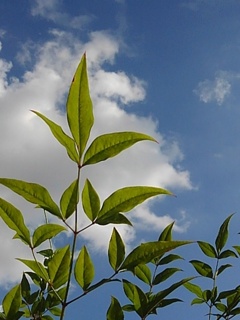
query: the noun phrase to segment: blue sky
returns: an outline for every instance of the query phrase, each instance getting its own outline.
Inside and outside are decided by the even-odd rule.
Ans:
[[[56,200],[75,176],[75,169],[41,122],[28,111],[34,108],[62,125],[66,125],[63,112],[67,90],[73,73],[83,52],[87,52],[91,93],[95,109],[96,125],[92,137],[104,132],[124,130],[140,131],[152,135],[159,141],[159,145],[148,143],[139,144],[117,158],[97,166],[85,175],[90,177],[103,199],[114,190],[123,186],[139,184],[154,185],[170,189],[178,197],[148,202],[129,214],[136,228],[132,230],[122,225],[119,229],[129,248],[144,240],[155,240],[164,226],[174,220],[176,225],[174,235],[176,239],[186,239],[212,241],[222,221],[231,213],[236,212],[231,228],[233,243],[237,243],[240,187],[239,159],[240,77],[240,3],[236,0],[131,0],[84,0],[80,1],[34,0],[1,0],[0,5],[1,18],[0,23],[0,145],[1,151],[0,176],[33,181],[45,185]],[[5,289],[21,277],[22,266],[13,259],[21,255],[29,257],[28,251],[20,244],[11,240],[11,234],[1,221],[0,241],[5,241],[1,251],[0,278],[2,296]],[[102,265],[106,258],[104,253],[111,231],[111,227],[102,230],[97,227],[81,238],[87,243],[96,260]],[[181,294],[185,302],[160,312],[164,318],[169,311],[168,319],[204,318],[204,309],[189,306],[191,298],[184,290]],[[103,301],[103,306],[89,307],[96,315],[86,314],[84,319],[103,318],[113,291],[108,286],[96,294],[94,303]],[[42,218],[32,212],[33,208],[1,187],[2,197],[12,201],[26,212],[26,220],[31,227],[40,223]],[[76,305],[73,311],[80,315],[85,305],[90,306],[90,297]],[[186,260],[195,258],[199,251],[195,246],[185,251]],[[186,261],[182,268],[193,274]],[[117,286],[115,293],[121,295],[120,290]],[[77,315],[69,313],[69,319]]]

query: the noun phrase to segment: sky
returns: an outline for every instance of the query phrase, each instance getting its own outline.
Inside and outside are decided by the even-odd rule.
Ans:
[[[240,196],[239,145],[240,128],[239,124],[240,112],[240,3],[236,0],[90,0],[31,0],[0,0],[0,176],[35,182],[44,185],[58,202],[62,192],[76,177],[76,168],[67,157],[64,151],[52,137],[46,125],[29,110],[34,109],[66,128],[65,101],[71,78],[83,53],[87,55],[90,91],[94,106],[95,124],[90,140],[100,134],[117,131],[134,131],[151,134],[159,143],[142,142],[115,158],[91,167],[83,173],[83,179],[89,177],[102,200],[118,188],[133,185],[150,185],[170,189],[177,197],[161,197],[145,203],[128,214],[135,227],[117,226],[129,250],[143,241],[156,241],[162,229],[168,224],[175,220],[174,239],[214,241],[219,226],[229,214],[236,213],[232,220],[231,231],[233,244],[238,244]],[[0,297],[20,279],[24,267],[14,258],[19,257],[30,258],[29,250],[18,241],[12,241],[13,233],[0,221],[1,262],[0,267]],[[95,308],[91,307],[91,297],[73,307],[67,315],[67,320],[82,314],[85,319],[104,318],[113,291],[123,299],[120,288],[107,286],[94,295]],[[99,273],[105,272],[104,264],[107,260],[106,249],[113,226],[103,228],[95,227],[82,235],[81,241],[87,245],[99,268]],[[204,319],[204,308],[190,306],[192,296],[185,291],[178,291],[184,302],[159,311],[159,316],[182,320],[187,318]],[[5,188],[0,187],[1,197],[11,202],[24,212],[25,219],[30,228],[39,225],[43,218],[38,211]],[[202,257],[196,245],[183,250],[187,260],[180,266],[185,270],[184,276],[194,275],[194,270],[188,265],[188,260]],[[83,227],[87,221],[83,217],[81,222]],[[125,319],[134,319],[130,314]]]

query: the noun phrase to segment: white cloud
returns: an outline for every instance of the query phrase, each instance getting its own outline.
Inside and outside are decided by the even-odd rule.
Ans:
[[[57,0],[34,0],[32,5],[32,9],[31,12],[33,16],[40,16],[57,24],[65,27],[69,27],[75,29],[81,29],[92,21],[95,18],[91,15],[81,15],[73,17],[71,16],[67,13],[63,13],[61,9],[60,2]]]
[[[115,190],[126,185],[153,185],[173,189],[192,189],[189,172],[180,168],[179,164],[183,156],[176,141],[169,141],[158,132],[157,122],[148,117],[139,117],[124,110],[118,103],[123,104],[141,101],[145,95],[145,87],[143,81],[124,72],[108,72],[102,68],[105,63],[113,63],[115,57],[119,50],[119,43],[114,37],[105,32],[95,32],[90,35],[88,42],[83,43],[70,34],[56,30],[52,30],[52,39],[38,47],[34,47],[35,64],[31,69],[26,71],[21,79],[8,79],[7,74],[11,67],[11,62],[0,60],[0,106],[1,110],[0,127],[0,147],[1,151],[0,176],[16,178],[39,183],[47,187],[57,202],[63,191],[75,178],[76,168],[65,154],[65,150],[53,139],[47,127],[33,114],[28,110],[33,109],[37,110],[61,125],[66,129],[66,121],[63,109],[63,102],[66,97],[66,92],[77,64],[83,52],[87,51],[91,93],[93,98],[95,114],[95,126],[92,133],[91,138],[104,132],[132,130],[146,133],[155,137],[159,143],[143,142],[133,147],[118,157],[85,169],[82,173],[82,181],[88,176],[96,189],[99,193],[102,200]],[[28,255],[25,248],[15,240],[11,240],[11,235],[6,228],[1,226],[0,241],[6,245],[1,251],[0,275],[0,283],[5,284],[9,278],[14,281],[18,278],[17,271],[20,267],[18,262],[14,262],[14,258]],[[24,211],[26,221],[31,226],[38,225],[44,220],[39,210],[27,204],[1,186],[1,197],[6,198]],[[112,225],[105,228],[97,226],[83,234],[83,238],[91,243],[97,250],[105,247],[111,233]],[[171,220],[171,217],[156,216],[145,203],[144,209],[147,214],[145,219],[141,213],[143,209],[136,209],[135,214],[148,226],[155,224],[160,229]],[[125,226],[118,226],[120,232],[129,246],[138,234],[138,227],[133,230]],[[176,230],[183,231],[187,225],[187,220],[178,224]]]
[[[194,91],[194,93],[198,95],[201,101],[205,103],[213,102],[216,101],[218,105],[221,105],[230,94],[231,92],[231,78],[229,74],[225,72],[219,72],[216,76],[214,80],[205,80],[199,83],[197,87]]]

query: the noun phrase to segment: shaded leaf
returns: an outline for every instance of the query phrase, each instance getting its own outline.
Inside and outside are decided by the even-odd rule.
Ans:
[[[61,218],[61,214],[59,209],[57,205],[52,199],[48,191],[42,186],[38,184],[26,182],[24,181],[14,179],[0,178],[0,184],[2,184],[21,196],[26,200],[31,203],[38,205],[40,207],[56,216]]]
[[[73,137],[78,147],[80,157],[81,158],[86,146],[94,120],[93,116],[92,103],[89,92],[86,59],[86,54],[84,54],[78,66],[72,81],[69,92],[67,100],[67,118],[69,127]]]
[[[45,241],[54,237],[61,232],[67,230],[63,226],[55,224],[47,224],[39,226],[34,232],[33,235],[33,247],[35,248],[41,244]]]
[[[68,244],[67,246],[66,246],[55,251],[53,256],[51,260],[49,261],[48,266],[49,277],[51,282],[51,285],[56,289],[63,285],[67,282],[69,274],[70,260],[70,248]]]
[[[190,262],[198,273],[203,276],[205,277],[212,278],[213,278],[213,274],[212,269],[209,265],[201,261],[195,260],[191,260]]]
[[[87,250],[85,246],[84,246],[80,252],[76,261],[74,271],[74,275],[76,280],[83,290],[86,290],[90,285],[94,277],[94,266]]]
[[[155,242],[150,242],[144,243],[139,246],[132,251],[126,258],[123,263],[120,269],[121,270],[128,269],[126,270],[131,270],[135,267],[140,264],[144,264],[149,262],[160,255],[178,247],[184,245],[192,243],[189,241],[157,241]]]
[[[220,228],[217,236],[215,242],[216,247],[218,254],[222,250],[225,245],[228,238],[228,228],[229,222],[233,215],[232,213],[223,223]]]
[[[124,150],[130,147],[139,141],[148,140],[156,142],[156,140],[149,136],[141,133],[133,132],[115,132],[113,133],[105,134],[97,137],[92,143],[86,152],[84,157],[83,164],[84,165],[94,164],[107,159],[115,156]]]
[[[95,223],[100,225],[117,224],[125,224],[131,226],[132,226],[132,224],[128,218],[122,214],[118,213],[115,214],[110,216],[102,217],[101,218],[96,220]]]
[[[109,242],[108,255],[109,262],[114,271],[118,271],[117,270],[123,261],[125,256],[125,246],[121,237],[117,230],[114,228]]]
[[[31,246],[30,233],[24,222],[24,220],[21,212],[15,207],[10,203],[0,198],[0,216],[10,229],[11,229],[17,232],[18,237],[30,246]]]
[[[76,209],[79,199],[79,191],[78,180],[74,180],[70,185],[64,192],[60,200],[60,207],[64,218],[67,219],[71,216]]]
[[[165,256],[161,259],[158,261],[157,265],[162,265],[167,264],[179,259],[184,259],[180,256],[175,254],[170,254],[166,256]]]
[[[166,280],[174,274],[179,271],[182,271],[182,269],[176,268],[167,268],[155,276],[155,278],[153,280],[153,285],[156,285],[160,283],[165,281]]]
[[[75,147],[75,143],[73,139],[66,134],[60,126],[49,119],[37,111],[31,110],[34,113],[40,117],[49,127],[51,131],[54,136],[58,141],[58,142],[64,146],[70,159],[77,163],[78,163],[79,159],[79,157]]]
[[[82,203],[84,211],[89,219],[93,222],[97,216],[99,212],[100,208],[100,200],[98,195],[96,191],[93,187],[89,180],[87,179],[84,186],[82,193]]]
[[[217,256],[217,254],[213,246],[210,244],[206,242],[200,241],[197,242],[200,248],[205,255],[212,258],[216,258]]]
[[[21,284],[21,293],[23,298],[27,301],[27,299],[30,295],[30,285],[26,277],[25,273],[24,272],[22,277]]]
[[[146,296],[140,288],[132,283],[124,279],[123,282],[123,287],[125,295],[127,296],[129,300],[133,303],[135,311],[139,314],[137,315],[143,316],[147,302],[147,298]]]
[[[111,299],[111,303],[108,309],[107,314],[107,320],[122,320],[124,319],[124,315],[120,304],[118,300],[114,297],[112,295]]]
[[[238,258],[237,254],[233,251],[231,250],[226,250],[220,253],[222,254],[219,255],[219,259],[222,259],[230,257]]]
[[[161,301],[171,293],[181,286],[188,282],[189,281],[193,279],[193,277],[189,278],[183,279],[182,280],[175,283],[167,288],[163,290],[151,297],[150,303],[148,305],[148,313],[152,310],[157,307],[159,307]]]

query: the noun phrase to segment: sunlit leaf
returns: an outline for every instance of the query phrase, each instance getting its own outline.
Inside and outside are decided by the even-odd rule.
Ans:
[[[84,186],[82,193],[82,203],[84,211],[89,219],[92,221],[94,221],[98,214],[100,209],[100,200],[98,195],[96,191],[93,187],[89,180],[87,179]]]
[[[135,186],[131,187],[126,187],[118,190],[113,193],[105,200],[101,209],[98,215],[97,223],[101,224],[102,221],[108,217],[121,212],[127,212],[131,210],[135,207],[149,198],[159,195],[171,195],[171,193],[167,190],[155,187],[141,186]]]
[[[165,228],[160,235],[158,240],[161,241],[171,241],[172,239],[172,231],[174,224],[174,222],[173,222],[166,227]]]
[[[202,289],[197,285],[190,282],[186,282],[184,285],[185,288],[189,290],[189,291],[193,293],[200,298],[202,298]]]
[[[66,134],[60,126],[49,119],[40,113],[36,111],[32,110],[32,112],[33,112],[41,118],[49,127],[51,131],[54,136],[58,141],[58,142],[64,146],[67,152],[70,159],[77,163],[78,163],[79,159],[79,157],[77,153],[74,140]]]
[[[136,312],[142,317],[144,314],[145,309],[147,304],[147,298],[143,291],[137,286],[130,282],[126,280],[123,280],[123,285],[124,291],[126,295],[133,304]]]
[[[109,262],[112,268],[116,271],[118,271],[117,270],[123,261],[125,256],[125,246],[121,237],[117,230],[114,227],[109,243],[108,254]]]
[[[191,305],[197,304],[201,304],[205,303],[204,299],[198,298],[194,298],[191,303]]]
[[[69,92],[67,100],[67,118],[69,127],[75,142],[76,142],[79,151],[80,159],[85,149],[90,133],[94,120],[93,116],[92,103],[89,92],[86,59],[86,55],[84,54],[78,66],[72,81]]]
[[[24,220],[22,214],[18,209],[8,202],[1,198],[0,199],[0,216],[10,229],[15,230],[18,236],[18,237],[30,246],[31,246],[30,233],[24,222]]]
[[[124,261],[121,267],[121,270],[125,269],[130,270],[131,270],[135,267],[140,264],[144,264],[149,262],[160,255],[178,247],[184,245],[192,243],[189,241],[157,241],[155,242],[150,242],[144,243],[139,246],[136,248],[131,252],[129,254]]]
[[[216,251],[212,245],[206,242],[200,241],[197,242],[200,248],[205,255],[212,258],[216,258],[217,256],[217,255]]]
[[[78,180],[74,180],[70,185],[64,192],[60,200],[60,206],[62,214],[65,219],[68,219],[73,213],[76,209],[79,199],[79,191]]]
[[[41,244],[45,241],[54,237],[61,232],[66,230],[66,228],[60,225],[54,224],[45,224],[40,226],[34,231],[33,236],[33,247],[35,248]]]
[[[198,273],[203,276],[205,277],[212,278],[213,278],[213,272],[211,267],[207,264],[201,261],[195,260],[191,260],[190,262]]]
[[[134,144],[140,141],[147,140],[156,142],[156,140],[149,136],[141,133],[133,132],[116,132],[102,135],[97,137],[92,143],[86,152],[84,156],[83,165],[87,165],[97,163],[99,162],[115,156],[124,150],[130,147]]]
[[[70,248],[68,244],[67,246],[66,246],[55,251],[53,256],[51,260],[49,261],[48,266],[49,277],[52,285],[54,289],[58,289],[58,288],[66,283],[68,279],[69,274],[70,260]]]
[[[18,284],[9,291],[4,298],[2,304],[3,310],[5,314],[7,319],[15,319],[16,317],[16,313],[18,312],[21,305],[22,300],[21,299],[21,288],[20,284]]]
[[[42,278],[46,281],[50,280],[49,279],[47,272],[43,265],[39,262],[34,260],[30,260],[22,259],[18,258],[17,260],[21,261],[23,263],[33,271],[41,278]]]
[[[146,265],[142,264],[141,266],[141,264],[135,267],[133,272],[135,276],[136,276],[141,280],[147,284],[150,285],[151,283],[151,272],[150,268]]]
[[[108,309],[107,314],[107,320],[122,320],[124,319],[124,315],[120,304],[118,300],[114,297],[112,295],[111,299],[111,303]]]
[[[76,280],[83,290],[86,290],[90,285],[94,277],[94,266],[87,250],[85,246],[84,246],[80,252],[76,261],[74,271],[74,275]]]
[[[21,196],[27,201],[37,205],[56,216],[61,218],[61,214],[59,209],[57,205],[52,199],[48,191],[42,186],[38,184],[26,182],[24,181],[13,179],[4,178],[0,178],[0,184],[2,184]]]
[[[232,219],[233,214],[231,214],[223,223],[220,228],[217,236],[215,242],[216,247],[218,254],[219,254],[221,250],[222,250],[226,243],[228,238],[228,227],[231,217]]]

